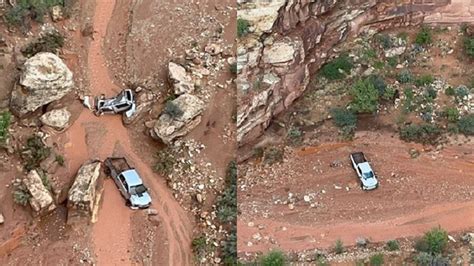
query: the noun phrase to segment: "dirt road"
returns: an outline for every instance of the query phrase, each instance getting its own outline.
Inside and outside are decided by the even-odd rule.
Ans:
[[[474,229],[474,159],[472,142],[448,146],[439,151],[429,147],[423,152],[423,146],[404,142],[386,132],[372,132],[362,131],[357,133],[355,140],[346,144],[337,143],[333,145],[323,144],[321,149],[310,148],[303,152],[298,148],[290,151],[284,163],[270,168],[250,166],[252,170],[241,176],[240,184],[254,184],[238,192],[240,213],[238,224],[238,252],[255,252],[277,247],[281,249],[297,251],[316,248],[327,248],[333,245],[337,239],[341,239],[346,245],[354,245],[357,237],[365,237],[375,242],[383,242],[394,238],[416,237],[433,227],[439,225],[451,232]],[[368,192],[361,191],[347,155],[360,149],[366,153],[379,177],[380,186],[377,190]],[[409,154],[410,147],[422,151],[420,156],[414,159]],[[293,201],[292,206],[288,204],[291,192]]]
[[[68,143],[65,144],[65,151],[69,170],[74,173],[83,162],[91,158],[98,158],[102,160],[113,154],[127,157],[144,178],[146,183],[150,187],[153,200],[153,206],[158,212],[167,236],[160,236],[168,246],[168,254],[159,254],[164,258],[159,260],[171,265],[189,265],[192,253],[190,248],[191,234],[191,222],[187,217],[184,211],[174,199],[164,183],[159,181],[159,177],[149,168],[133,150],[130,141],[127,130],[123,125],[120,116],[108,116],[96,117],[85,108],[78,118],[67,132]],[[98,217],[98,222],[94,225],[92,233],[98,265],[129,265],[133,263],[130,259],[131,237],[130,219],[132,211],[124,206],[124,202],[110,180],[106,180],[103,201]],[[112,16],[116,0],[96,1],[95,12],[93,22],[95,32],[89,48],[88,63],[90,86],[90,91],[92,95],[104,94],[109,97],[114,95],[122,89],[115,85],[109,75],[109,71],[106,66],[102,47],[105,39],[107,27]]]

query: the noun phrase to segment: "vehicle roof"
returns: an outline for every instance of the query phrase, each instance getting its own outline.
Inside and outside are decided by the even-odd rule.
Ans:
[[[358,165],[363,173],[366,173],[372,171],[372,170],[368,162],[363,162],[365,163],[361,163]]]
[[[125,171],[124,171],[121,173],[124,177],[127,183],[130,187],[138,185],[142,185],[143,183],[140,177],[135,169],[130,169]]]

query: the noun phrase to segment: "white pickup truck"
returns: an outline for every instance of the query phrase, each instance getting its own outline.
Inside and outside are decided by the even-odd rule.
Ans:
[[[364,190],[372,190],[377,188],[378,186],[378,181],[369,163],[362,152],[351,153],[350,157],[353,167],[358,175],[361,182],[361,188]]]

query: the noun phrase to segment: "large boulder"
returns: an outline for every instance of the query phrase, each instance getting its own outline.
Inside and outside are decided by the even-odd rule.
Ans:
[[[36,170],[31,170],[27,175],[22,181],[31,196],[29,200],[30,205],[37,215],[43,215],[48,213],[52,211],[56,208],[51,192],[45,186],[40,175]]]
[[[71,113],[65,108],[61,108],[63,109],[57,109],[47,112],[40,117],[40,121],[45,125],[49,126],[57,130],[63,130],[69,127],[69,120],[71,116]]]
[[[84,163],[78,171],[73,184],[68,193],[68,223],[71,223],[78,218],[84,217],[91,218],[95,209],[95,205],[98,204],[97,199],[98,194],[97,191],[97,185],[100,174],[101,166],[101,162],[97,160],[93,160]]]
[[[70,92],[74,86],[73,75],[72,73],[59,57],[52,53],[41,52],[28,59],[25,63],[18,83],[14,86],[10,105],[13,112],[19,116],[23,116],[47,104],[60,99]]]
[[[152,137],[160,140],[166,144],[170,144],[177,138],[186,135],[200,123],[201,119],[201,115],[204,109],[204,102],[196,96],[189,94],[183,94],[174,100],[168,103],[164,111],[156,122],[154,126],[151,130]]]
[[[194,91],[194,85],[192,79],[186,71],[186,69],[180,65],[172,62],[169,62],[168,67],[168,76],[169,80],[172,85],[174,90],[174,94],[179,95],[186,93],[190,93]]]

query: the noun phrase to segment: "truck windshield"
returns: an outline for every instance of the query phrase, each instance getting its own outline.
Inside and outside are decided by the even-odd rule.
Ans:
[[[142,185],[138,185],[136,186],[132,186],[130,190],[130,193],[133,194],[141,194],[147,191],[146,187]]]
[[[374,177],[374,175],[372,171],[364,173],[363,174],[363,175],[365,179],[372,178]]]

